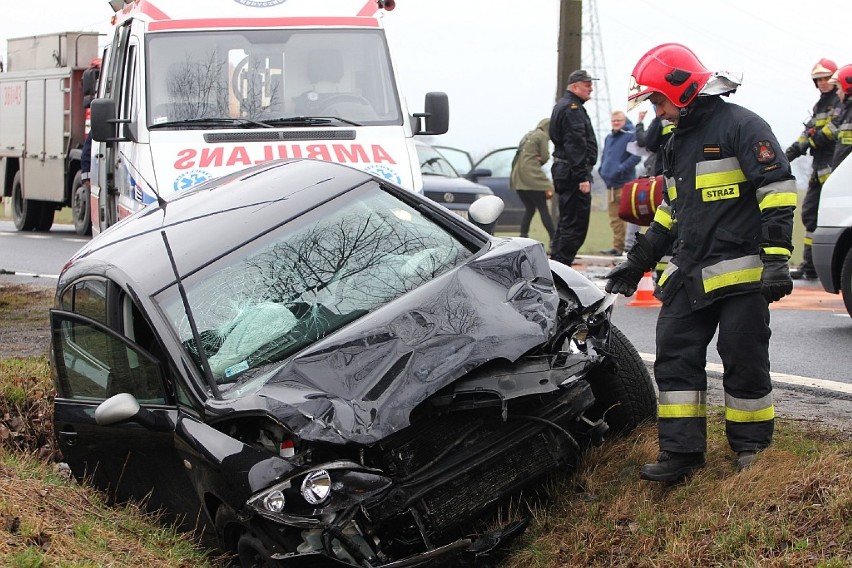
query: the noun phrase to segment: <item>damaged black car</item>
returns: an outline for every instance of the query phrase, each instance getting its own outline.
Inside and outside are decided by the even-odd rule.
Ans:
[[[51,354],[56,385],[55,428],[61,451],[75,476],[103,489],[116,500],[138,499],[189,528],[215,534],[217,545],[243,566],[382,567],[476,565],[524,529],[522,520],[497,530],[481,531],[482,519],[519,492],[574,469],[587,448],[655,416],[656,399],[648,371],[633,346],[610,321],[611,299],[575,270],[549,260],[539,241],[494,236],[421,196],[347,166],[308,160],[270,162],[200,185],[167,202],[152,205],[95,238],[69,261],[60,277],[53,311]],[[489,216],[472,206],[470,215],[487,226]]]

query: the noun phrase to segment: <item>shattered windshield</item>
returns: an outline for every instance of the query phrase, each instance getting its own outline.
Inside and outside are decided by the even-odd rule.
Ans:
[[[429,281],[470,257],[473,253],[448,232],[409,205],[369,183],[314,210],[230,254],[185,281],[188,299],[215,381],[220,384],[242,383],[261,377],[264,382],[281,361],[358,318]],[[172,289],[160,300],[178,336],[201,369],[201,363],[189,323],[177,290]]]
[[[147,53],[148,127],[165,128],[208,128],[211,120],[218,120],[218,127],[261,128],[266,120],[273,126],[304,126],[304,122],[293,122],[292,117],[320,117],[358,124],[402,124],[385,38],[379,30],[284,30],[271,30],[236,30],[201,32],[176,32],[148,34]]]

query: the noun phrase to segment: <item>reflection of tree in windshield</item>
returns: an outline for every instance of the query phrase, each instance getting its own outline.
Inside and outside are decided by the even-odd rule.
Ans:
[[[268,301],[287,303],[302,301],[311,304],[320,299],[338,309],[371,309],[423,284],[460,260],[460,256],[466,253],[442,231],[436,232],[432,226],[413,223],[402,223],[391,214],[372,213],[367,216],[353,214],[344,216],[330,223],[318,224],[293,239],[278,243],[269,250],[246,261],[259,275]]]
[[[228,116],[226,70],[224,62],[219,61],[216,52],[212,52],[206,61],[195,61],[189,54],[183,62],[173,64],[169,69],[167,85],[168,94],[173,107],[169,113],[169,120],[183,120],[206,117]]]

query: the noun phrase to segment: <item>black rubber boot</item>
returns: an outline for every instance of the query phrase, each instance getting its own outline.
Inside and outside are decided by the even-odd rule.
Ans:
[[[705,457],[704,453],[680,453],[661,451],[658,457],[657,463],[643,465],[640,470],[640,478],[645,480],[661,482],[676,482],[681,480],[695,470],[705,466]]]

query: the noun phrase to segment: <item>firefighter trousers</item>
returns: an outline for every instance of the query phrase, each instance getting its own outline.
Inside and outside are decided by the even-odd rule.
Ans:
[[[765,449],[771,442],[774,429],[774,410],[769,372],[769,312],[767,302],[759,291],[721,298],[705,308],[692,312],[685,288],[681,287],[661,309],[656,328],[656,346],[655,377],[659,390],[658,425],[660,450],[686,453],[706,451],[706,428],[707,378],[705,369],[707,348],[718,328],[717,349],[723,363],[726,433],[730,447],[736,452]]]

